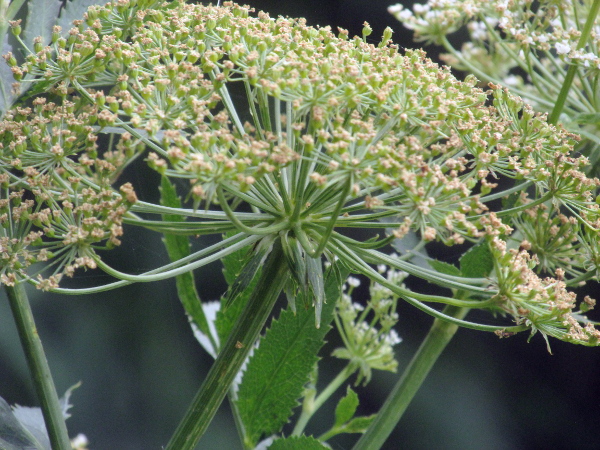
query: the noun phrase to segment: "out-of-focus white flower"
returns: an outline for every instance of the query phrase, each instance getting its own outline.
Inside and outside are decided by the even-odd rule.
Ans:
[[[571,48],[569,41],[565,40],[561,41],[563,42],[556,43],[555,47],[557,54],[561,55],[563,54],[567,54],[570,52]]]

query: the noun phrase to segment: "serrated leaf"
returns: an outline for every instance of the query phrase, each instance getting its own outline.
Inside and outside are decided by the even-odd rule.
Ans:
[[[75,20],[79,20],[83,19],[84,14],[91,5],[103,5],[108,2],[105,0],[70,0],[67,1],[58,18],[57,25],[62,26],[62,35],[65,36],[68,34],[70,28],[72,28],[72,22]]]
[[[202,308],[207,320],[209,329],[209,334],[202,332],[193,322],[191,323],[194,336],[201,346],[216,360],[219,348],[218,334],[215,325],[215,321],[217,313],[220,308],[220,301],[210,301],[202,304]]]
[[[210,332],[208,322],[204,313],[199,295],[196,288],[194,277],[192,272],[187,272],[176,277],[176,287],[179,298],[189,318],[203,334],[210,337]],[[168,254],[171,261],[176,261],[190,255],[190,245],[188,237],[180,235],[169,234],[165,233],[163,239]],[[161,180],[161,197],[160,201],[163,206],[175,208],[181,208],[181,201],[177,194],[175,187],[167,178],[163,176]],[[174,214],[163,214],[163,220],[171,222],[185,222],[184,216]]]
[[[364,433],[376,417],[376,414],[368,416],[363,416],[357,417],[348,422],[340,427],[337,434],[346,433],[350,434],[353,433]]]
[[[41,408],[37,407],[27,407],[16,405],[11,409],[5,400],[0,397],[0,448],[3,450],[51,450],[50,440],[49,440]],[[80,382],[68,389],[60,400],[63,417],[66,419],[70,417],[68,410],[73,406],[68,402],[73,391],[80,386]]]
[[[354,415],[359,404],[358,394],[352,390],[350,386],[347,386],[347,391],[346,396],[340,399],[336,407],[335,414],[335,419],[334,426],[338,427],[344,424],[350,420]]]
[[[0,396],[0,448],[8,450],[39,449],[44,449],[43,445],[36,441],[35,437],[17,420],[7,402]]]
[[[455,276],[461,276],[461,271],[457,267],[453,265],[439,260],[432,259],[428,261],[429,265],[435,270],[443,274]]]
[[[464,277],[473,278],[480,278],[488,276],[493,269],[493,258],[488,246],[487,242],[484,241],[470,248],[460,259],[460,272]]]
[[[324,342],[324,338],[330,328],[336,302],[340,294],[340,284],[334,270],[328,270],[325,291],[327,301],[322,311],[322,328],[316,329],[312,308],[299,308],[296,315],[289,309],[283,311],[277,320],[273,320],[270,328],[261,340],[258,348],[251,358],[239,388],[237,404],[246,433],[246,439],[251,446],[255,445],[263,434],[272,434],[278,432],[288,420],[292,413],[318,359],[317,355]]]
[[[28,13],[27,18],[23,32],[23,40],[30,49],[33,50],[33,39],[41,35],[43,45],[47,45],[51,40],[52,28],[57,22],[62,2],[59,0],[29,0],[28,5]]]
[[[292,436],[292,437],[277,439],[269,446],[269,450],[322,450],[324,449],[329,450],[329,448],[316,439],[312,437],[308,436]]]

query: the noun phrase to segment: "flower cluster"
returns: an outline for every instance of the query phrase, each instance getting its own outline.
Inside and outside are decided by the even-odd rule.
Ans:
[[[33,108],[17,108],[9,112],[0,124],[0,152],[2,195],[0,202],[0,224],[2,231],[0,238],[2,284],[13,285],[18,278],[28,278],[26,269],[34,263],[54,260],[55,270],[47,279],[38,274],[38,287],[44,289],[56,288],[62,274],[72,276],[77,267],[95,268],[96,264],[93,258],[95,249],[120,245],[123,217],[137,198],[129,182],[121,186],[120,193],[110,188],[110,181],[117,169],[106,159],[95,157],[97,136],[91,124],[95,122],[94,111],[84,109],[75,115],[75,105],[67,101],[62,105],[47,103],[44,97],[33,100]]]
[[[594,81],[600,72],[599,35],[593,31],[589,36],[585,33],[586,27],[597,30],[598,24],[586,23],[595,19],[594,1],[586,0],[559,2],[550,0],[536,1],[512,1],[506,0],[490,2],[467,0],[432,0],[424,4],[415,4],[412,11],[395,4],[388,10],[408,28],[414,30],[416,40],[443,45],[449,53],[441,57],[453,67],[476,75],[483,80],[511,87],[512,92],[519,94],[539,111],[549,111],[553,109],[567,76],[569,66],[577,66],[573,88],[568,92],[561,120],[568,128],[581,134],[585,138],[580,148],[588,151],[589,141],[598,144],[596,121],[587,115],[596,113],[595,99],[597,95]],[[471,38],[458,49],[453,46],[447,35],[465,28]]]
[[[599,181],[583,174],[588,160],[571,153],[577,137],[547,123],[544,117],[495,84],[487,92],[477,87],[475,76],[461,81],[414,50],[402,55],[390,41],[391,29],[376,46],[358,37],[350,39],[347,32],[307,26],[304,20],[272,17],[229,2],[223,7],[125,0],[89,8],[83,21],[77,21],[65,37],[56,28],[48,47],[37,42],[21,68],[8,56],[16,77],[28,75],[38,81],[30,94],[33,108],[15,108],[0,122],[1,170],[10,196],[22,189],[31,193],[33,214],[51,208],[52,218],[39,218],[37,227],[52,230],[39,239],[47,247],[59,237],[62,270],[69,274],[78,266],[107,268],[94,251],[101,242],[115,243],[122,230],[121,221],[166,232],[200,235],[236,231],[236,235],[185,260],[137,277],[109,271],[127,281],[149,281],[201,266],[247,245],[282,239],[291,271],[299,286],[323,299],[319,258],[340,259],[349,270],[385,282],[372,266],[383,262],[429,281],[491,297],[482,280],[465,281],[389,256],[377,249],[412,231],[424,242],[437,241],[450,245],[509,235],[517,224],[525,223],[528,208],[544,202],[553,218],[563,210],[568,221],[577,220],[582,248],[590,249],[582,264],[597,269],[599,210],[595,202]],[[120,196],[115,184],[127,166],[141,158],[166,179],[181,179],[192,208],[175,210],[137,200],[132,186],[124,183]],[[497,212],[494,201],[515,192],[530,190],[533,204]],[[360,242],[344,230],[389,229],[391,220],[399,225],[389,237]],[[416,302],[428,301],[428,297],[385,280],[392,292]],[[141,214],[189,216],[190,221],[159,221],[142,218]],[[430,301],[453,302],[442,296]]]
[[[531,329],[532,335],[539,331],[544,337],[551,336],[564,340],[586,345],[596,346],[600,337],[600,332],[590,322],[583,328],[579,322],[581,312],[576,310],[576,295],[566,289],[566,285],[563,280],[565,271],[559,268],[555,270],[557,278],[539,278],[532,269],[537,265],[537,258],[533,257],[525,250],[507,249],[505,242],[494,237],[490,246],[494,257],[496,278],[498,293],[495,297],[498,307],[512,316],[517,324],[524,324]],[[588,311],[594,307],[595,301],[588,296],[581,307],[581,311]]]
[[[553,212],[551,217],[548,206],[541,204],[526,210],[524,214],[513,219],[513,225],[516,231],[514,239],[521,238],[519,245],[521,249],[529,251],[535,255],[538,260],[536,271],[554,274],[557,269],[561,269],[572,276],[579,276],[586,272],[583,267],[586,251],[579,246],[578,232],[580,227],[575,217],[568,217],[558,212]]]
[[[360,280],[350,276],[345,285],[345,291],[336,306],[336,324],[345,346],[334,350],[333,356],[348,360],[355,365],[359,372],[357,384],[364,380],[365,384],[369,382],[372,369],[385,370],[395,372],[397,365],[393,349],[401,340],[393,328],[398,320],[398,316],[395,312],[398,296],[388,289],[374,282],[370,283],[370,298],[366,306],[352,301],[352,294],[355,288],[360,285]],[[400,286],[407,274],[381,266],[379,270],[381,274],[387,272],[387,280],[394,284]]]
[[[598,35],[584,48],[577,48],[578,40],[585,22],[590,12],[592,1],[587,0],[561,3],[550,0],[535,1],[531,0],[520,1],[504,0],[492,2],[483,2],[471,0],[432,0],[425,4],[415,4],[412,11],[403,8],[401,4],[391,6],[388,11],[393,14],[410,29],[414,30],[416,40],[439,44],[443,43],[447,35],[455,32],[466,25],[472,46],[466,46],[467,51],[476,51],[483,50],[485,45],[489,46],[484,54],[491,57],[495,52],[504,53],[504,57],[512,57],[511,52],[517,54],[522,51],[524,57],[530,51],[545,53],[553,52],[564,61],[574,60],[581,63],[583,67],[596,71],[600,70],[600,58],[595,50],[600,42]],[[494,45],[500,33],[504,42],[500,45]]]

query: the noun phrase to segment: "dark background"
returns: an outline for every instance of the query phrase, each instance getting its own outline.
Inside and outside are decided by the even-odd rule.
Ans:
[[[195,342],[171,281],[133,286],[96,296],[68,297],[31,291],[31,298],[37,323],[60,395],[79,380],[84,384],[72,394],[73,416],[67,423],[72,436],[82,431],[89,437],[91,450],[131,449],[159,449],[167,442],[210,366],[211,359]],[[598,421],[600,417],[600,378],[598,372],[599,350],[552,341],[553,356],[548,353],[542,336],[535,336],[528,344],[526,334],[502,340],[491,334],[461,329],[445,351],[384,449],[548,449],[600,448]],[[385,26],[394,28],[394,40],[405,47],[414,47],[410,34],[386,12],[391,1],[277,1],[251,1],[251,5],[275,15],[305,16],[310,24],[348,28],[351,35],[360,34],[365,19],[373,28],[372,40],[377,43]],[[37,403],[5,295],[0,294],[0,394],[11,404],[36,405]],[[137,273],[167,262],[159,235],[136,229],[120,248],[107,256],[116,268]],[[400,306],[398,330],[405,341],[397,347],[400,372],[408,362],[432,323],[429,317],[404,304]],[[229,413],[225,405],[197,448],[210,449],[241,449]],[[376,412],[399,375],[376,372],[368,389],[358,388],[363,415]],[[204,301],[217,299],[224,289],[220,266],[214,265],[196,272],[198,289]],[[139,196],[156,200],[158,182],[152,174],[134,174]],[[335,400],[325,405],[323,415],[310,422],[307,432],[318,435],[330,427]],[[328,361],[320,375],[323,385],[342,367],[342,361]],[[351,448],[355,435],[331,441],[334,449]],[[102,282],[89,273],[81,283]],[[337,344],[331,341],[322,354],[328,355]],[[455,255],[438,255],[452,261]],[[427,49],[433,57],[436,49]]]

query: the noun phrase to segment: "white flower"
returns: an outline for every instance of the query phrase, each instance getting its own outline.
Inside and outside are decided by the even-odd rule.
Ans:
[[[494,27],[497,25],[498,25],[498,18],[494,17],[486,17],[484,20],[489,26]]]
[[[364,306],[358,303],[354,302],[353,304],[352,302],[352,307],[355,311],[359,312],[364,310]]]
[[[395,14],[399,13],[404,10],[404,8],[402,4],[398,3],[397,4],[391,5],[388,8],[388,12],[391,14]]]
[[[89,444],[87,437],[83,434],[81,433],[71,440],[71,445],[73,449],[85,449]]]
[[[347,284],[351,287],[355,288],[359,286],[360,286],[360,280],[357,278],[349,276],[347,280]]]
[[[579,59],[583,61],[584,68],[585,67],[590,67],[590,61],[595,61],[597,57],[594,53],[589,52],[584,54],[581,54],[581,52],[578,52],[577,54],[572,57],[575,59]]]
[[[565,54],[566,54],[570,52],[571,48],[570,44],[568,40],[563,40],[562,42],[558,43],[555,44],[556,51],[558,55]]]
[[[483,40],[487,39],[487,31],[486,26],[484,22],[471,22],[468,24],[468,28],[471,34],[471,38],[474,39]]]
[[[402,11],[401,11],[396,14],[397,18],[402,21],[403,20],[410,20],[413,16],[412,12],[410,10],[406,9]]]
[[[507,86],[516,86],[520,85],[520,78],[514,75],[509,75],[503,79],[503,84]]]
[[[427,12],[430,10],[430,6],[426,4],[414,4],[413,6],[414,12],[418,14],[422,14]]]
[[[559,28],[562,26],[560,17],[558,17],[550,21],[550,25],[555,28]]]
[[[402,339],[394,329],[391,329],[388,333],[383,336],[386,343],[392,346],[396,345],[402,342]]]

